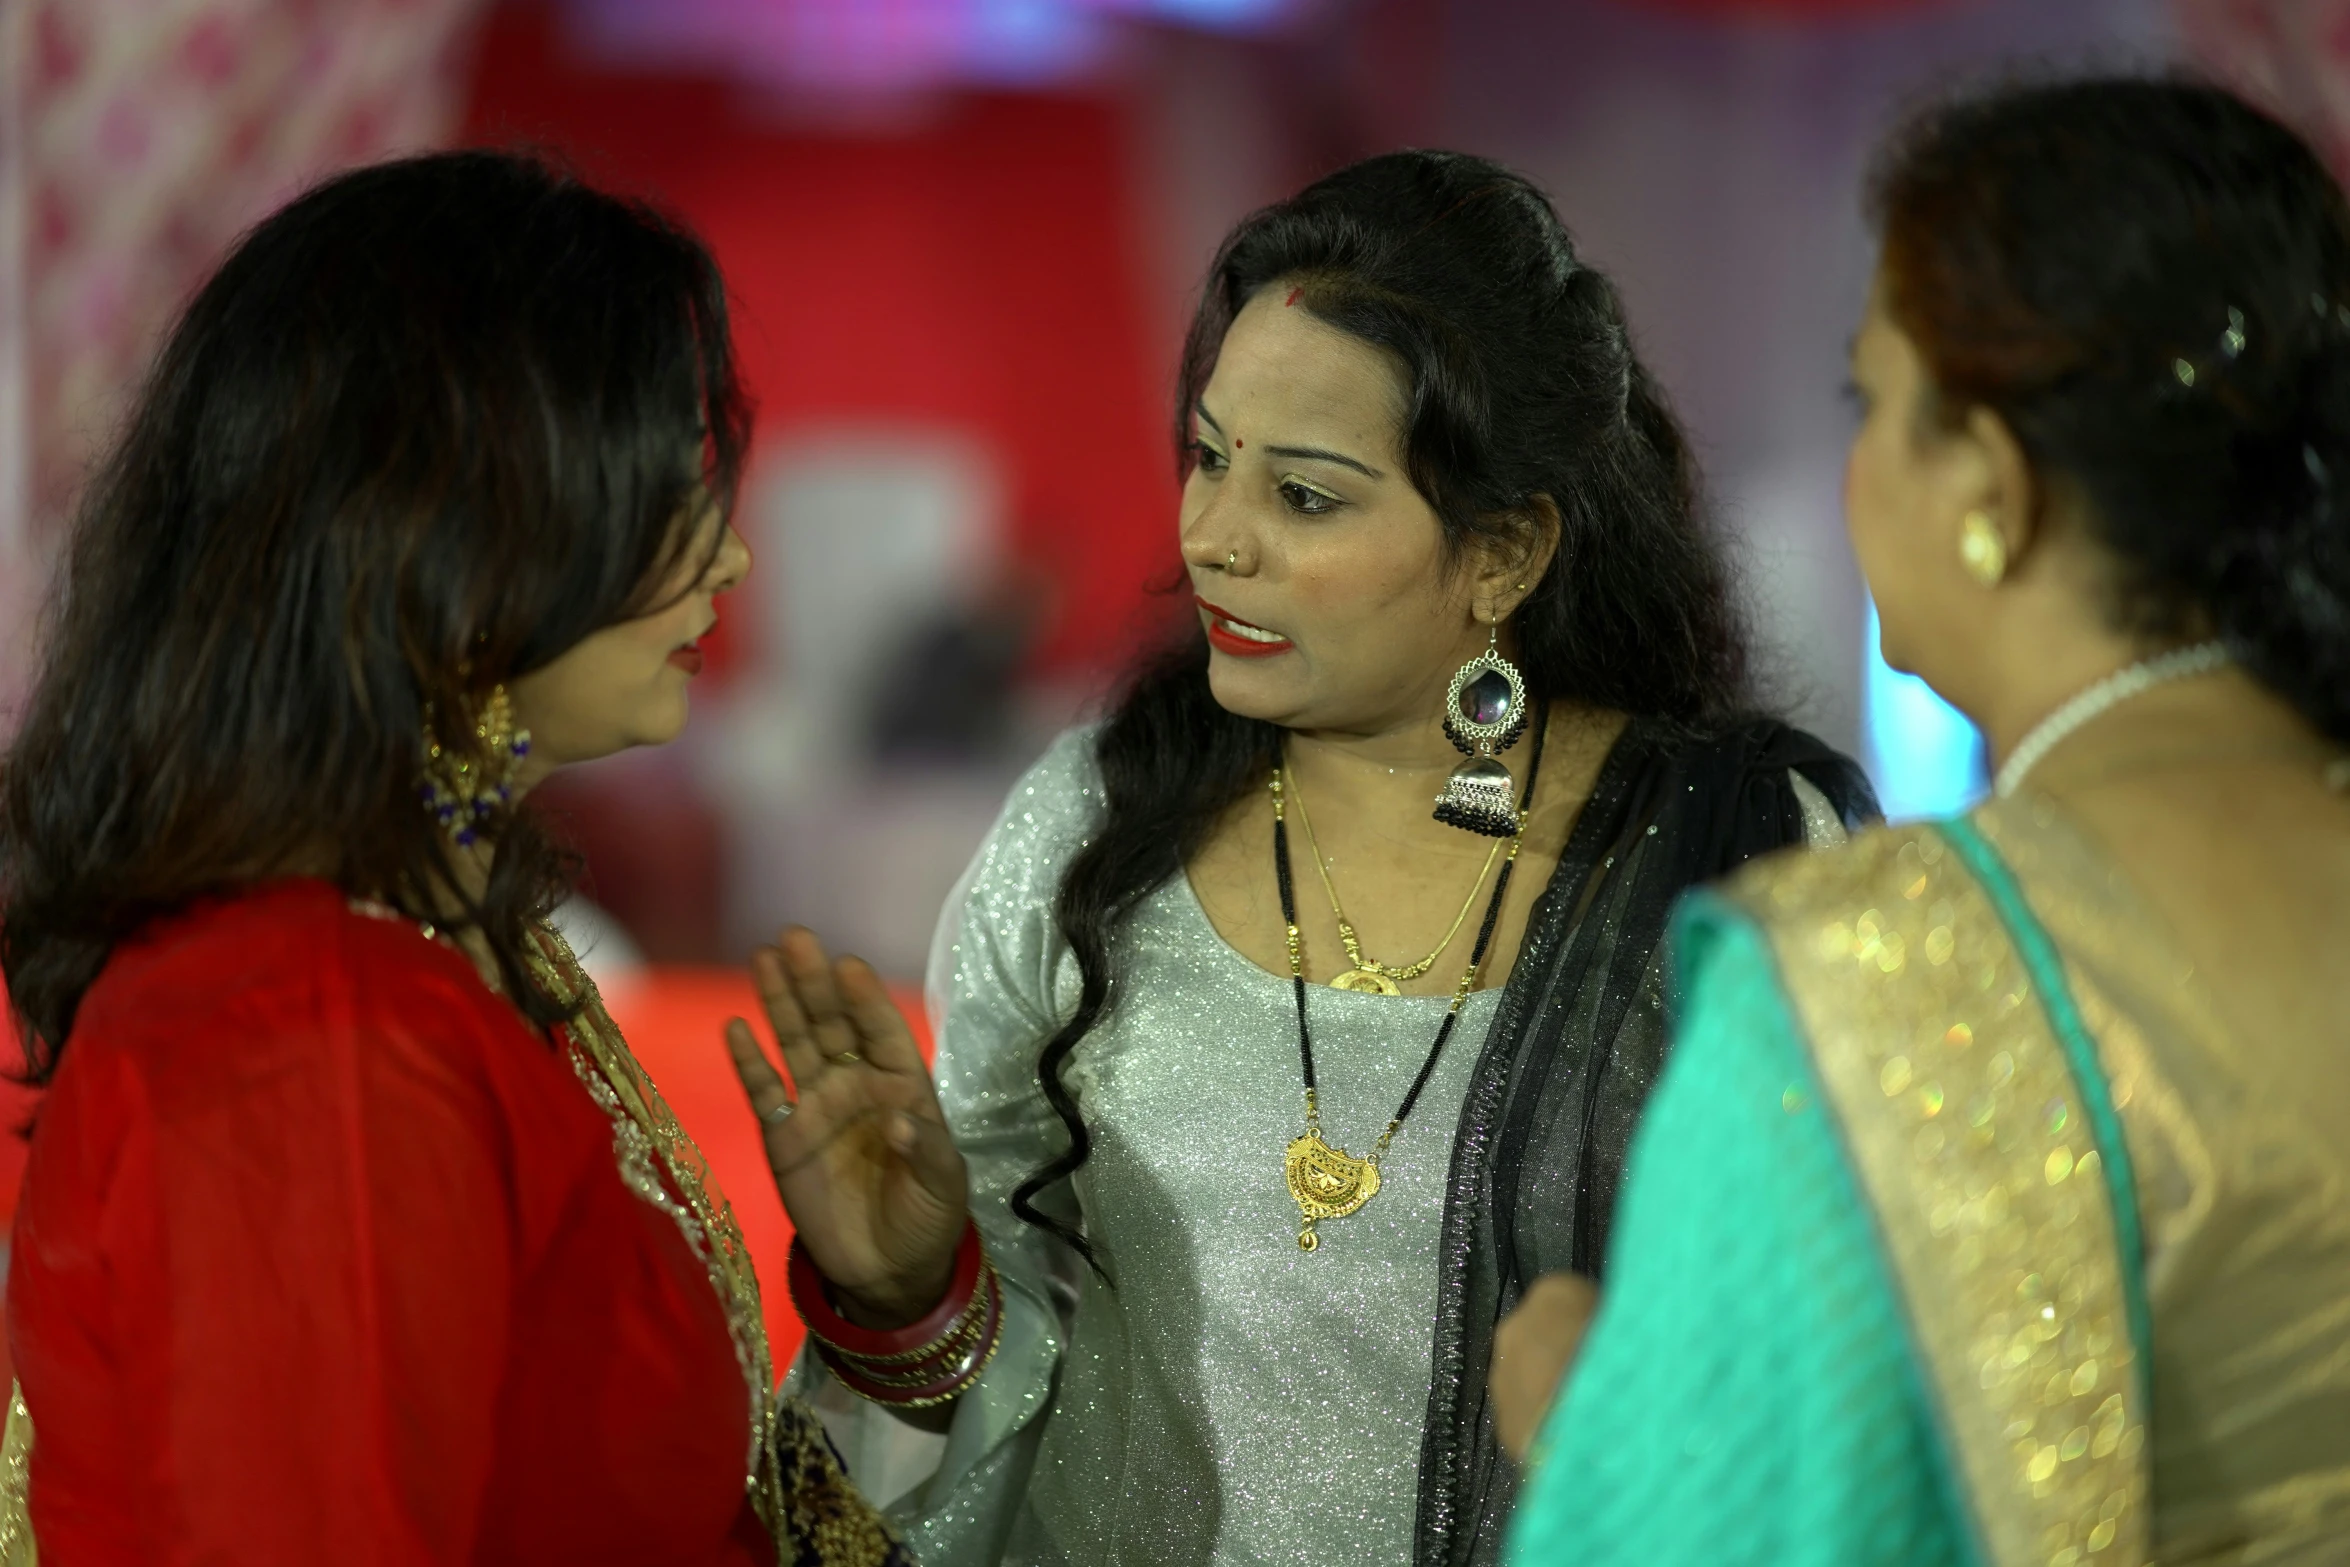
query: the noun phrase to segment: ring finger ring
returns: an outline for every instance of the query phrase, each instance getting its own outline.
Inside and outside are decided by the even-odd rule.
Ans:
[[[769,1125],[779,1125],[790,1117],[796,1110],[796,1104],[787,1099],[761,1116],[763,1122]]]

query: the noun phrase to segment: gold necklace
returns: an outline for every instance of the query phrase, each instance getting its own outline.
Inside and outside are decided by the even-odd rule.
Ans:
[[[1443,939],[1426,957],[1409,965],[1389,965],[1364,956],[1357,932],[1345,915],[1318,844],[1302,792],[1296,790],[1293,775],[1287,775],[1288,795],[1294,800],[1313,860],[1329,899],[1343,946],[1353,968],[1329,982],[1332,989],[1395,996],[1401,995],[1400,984],[1427,973],[1458,936],[1505,842],[1495,838],[1480,874]]]
[[[1298,1248],[1309,1253],[1319,1248],[1315,1224],[1356,1214],[1380,1189],[1379,1165],[1430,1079],[1473,989],[1497,924],[1522,841],[1548,726],[1538,729],[1512,838],[1468,963],[1417,1076],[1368,1155],[1359,1158],[1324,1140],[1320,1126],[1318,1092],[1308,1019],[1307,992],[1285,820],[1283,770],[1277,763],[1269,779],[1274,819],[1274,858],[1297,1016],[1305,1115],[1305,1131],[1287,1145],[1284,1163],[1286,1185],[1301,1214]]]

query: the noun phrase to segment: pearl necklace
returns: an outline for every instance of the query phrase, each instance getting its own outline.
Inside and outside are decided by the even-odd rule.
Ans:
[[[2004,799],[2016,794],[2031,771],[2056,745],[2112,708],[2158,685],[2213,672],[2232,661],[2224,643],[2213,641],[2178,649],[2131,665],[2099,681],[2069,699],[2030,730],[1999,769],[1993,786],[1996,797]]]

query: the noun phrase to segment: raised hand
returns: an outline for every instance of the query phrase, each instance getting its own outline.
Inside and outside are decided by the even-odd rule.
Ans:
[[[852,1319],[882,1329],[915,1321],[937,1304],[950,1282],[954,1252],[968,1220],[967,1167],[953,1143],[917,1045],[876,973],[857,958],[830,961],[814,934],[796,927],[752,957],[752,975],[791,1081],[789,1090],[746,1022],[731,1019],[725,1032],[735,1068],[761,1124],[770,1167],[800,1240]]]

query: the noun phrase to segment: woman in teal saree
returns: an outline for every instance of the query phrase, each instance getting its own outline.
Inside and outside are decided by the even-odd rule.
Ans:
[[[2350,730],[2350,496],[2350,298],[2350,208],[2309,150],[2281,127],[2211,88],[2094,80],[2008,89],[1934,110],[1893,145],[1874,190],[1884,258],[1853,366],[1865,412],[1848,475],[1847,512],[1894,663],[1923,675],[1982,725],[2000,764],[1994,801],[1961,819],[1864,833],[1843,850],[1765,861],[1681,911],[1675,1051],[1634,1147],[1600,1312],[1531,1450],[1510,1552],[1515,1564],[2051,1564],[2350,1561]],[[1497,1364],[1496,1391],[1576,1330],[1563,1290],[1538,1290]]]

